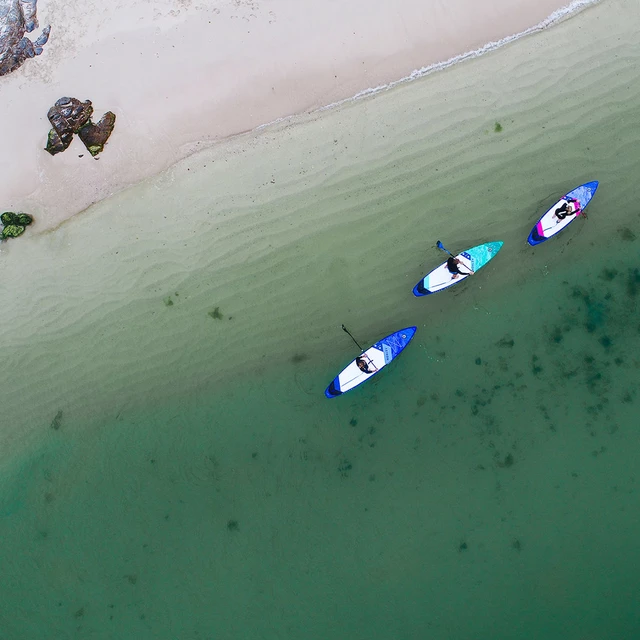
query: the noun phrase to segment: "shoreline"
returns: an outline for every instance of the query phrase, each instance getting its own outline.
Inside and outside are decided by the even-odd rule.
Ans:
[[[481,12],[469,10],[468,0],[459,0],[445,11],[434,7],[431,14],[415,0],[404,0],[401,8],[379,12],[361,25],[367,10],[363,2],[344,16],[334,7],[306,7],[317,15],[312,19],[284,6],[284,0],[273,2],[268,13],[254,3],[228,3],[207,11],[171,0],[156,3],[153,14],[137,18],[145,27],[131,31],[132,13],[145,10],[116,3],[109,21],[98,13],[94,19],[101,20],[104,37],[96,43],[88,42],[87,33],[99,30],[88,23],[56,38],[56,0],[42,0],[38,7],[41,26],[52,23],[52,37],[43,55],[28,61],[15,73],[2,78],[6,99],[0,132],[6,142],[0,156],[7,170],[0,191],[3,210],[28,211],[36,218],[31,232],[46,232],[103,199],[164,170],[193,153],[234,136],[371,95],[479,55],[547,27],[599,1],[575,0],[570,3],[547,0],[534,7],[526,0],[511,8],[505,0],[495,0]],[[49,126],[46,116],[47,109],[62,95],[93,100],[96,119],[109,109],[117,114],[115,131],[95,164],[78,139],[54,159],[42,150]],[[210,55],[202,45],[208,39],[217,43],[231,24],[233,30]],[[333,49],[311,33],[310,21],[320,33],[332,33]],[[181,49],[187,65],[181,66],[173,50]],[[207,32],[213,21],[204,18],[218,18],[213,35]],[[252,55],[235,60],[244,46]],[[155,27],[153,35],[145,33],[149,19]],[[74,37],[77,52],[69,54]],[[260,57],[257,67],[249,58]],[[287,47],[280,46],[286,35]],[[343,21],[334,29],[338,17]]]

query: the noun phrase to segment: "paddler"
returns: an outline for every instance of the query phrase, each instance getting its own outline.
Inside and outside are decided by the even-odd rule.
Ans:
[[[458,278],[458,275],[473,275],[474,272],[470,270],[469,272],[463,272],[459,270],[458,266],[461,260],[452,256],[448,258],[446,265],[449,271],[452,275],[452,279]]]

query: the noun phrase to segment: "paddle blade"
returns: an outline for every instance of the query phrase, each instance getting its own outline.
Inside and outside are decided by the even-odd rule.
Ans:
[[[444,246],[440,240],[438,240],[436,244],[437,248],[438,248],[443,251],[452,256],[454,255],[445,247]]]

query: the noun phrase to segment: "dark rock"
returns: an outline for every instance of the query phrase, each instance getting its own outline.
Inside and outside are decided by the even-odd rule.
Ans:
[[[66,132],[61,135],[54,129],[51,129],[48,134],[45,150],[52,155],[54,155],[65,150],[70,144],[72,140],[72,132]]]
[[[53,128],[49,133],[46,149],[51,155],[64,151],[71,143],[73,134],[78,132],[90,119],[93,112],[92,102],[89,100],[82,102],[74,98],[64,97],[56,101],[53,107],[49,109],[47,116]]]
[[[113,131],[116,117],[113,112],[109,111],[105,113],[97,124],[90,122],[86,124],[79,130],[78,135],[93,157],[103,151],[104,146]]]
[[[41,35],[33,42],[24,36],[25,32],[31,32],[38,27],[38,21],[36,15],[36,8],[37,0],[0,0],[0,76],[8,74],[21,66],[25,60],[41,54],[50,34],[50,25],[44,28]]]

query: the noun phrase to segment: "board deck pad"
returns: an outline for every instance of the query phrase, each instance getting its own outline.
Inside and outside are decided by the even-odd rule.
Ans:
[[[370,373],[363,372],[358,366],[355,359],[337,375],[325,391],[326,397],[333,398],[356,387],[371,378],[390,362],[398,356],[410,342],[418,328],[414,326],[405,328],[389,335],[377,342],[359,356],[364,358],[367,363],[371,362],[377,370]]]
[[[570,198],[578,201],[580,205],[580,213],[584,210],[593,197],[599,184],[598,181],[592,181],[579,186],[568,193],[557,202],[541,217],[533,228],[527,240],[530,245],[534,246],[543,242],[561,231],[577,218],[579,214],[571,214],[559,221],[554,215],[555,210]]]
[[[413,293],[417,297],[428,295],[440,291],[456,284],[469,277],[468,275],[458,275],[455,279],[447,267],[446,261],[440,265],[425,276],[417,283],[413,289]],[[456,256],[460,261],[459,268],[463,271],[469,270],[475,272],[490,261],[498,252],[503,245],[503,241],[495,241],[478,245],[460,253]]]

